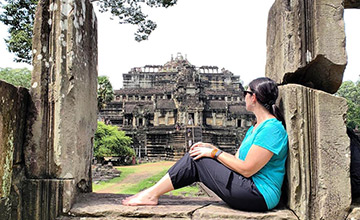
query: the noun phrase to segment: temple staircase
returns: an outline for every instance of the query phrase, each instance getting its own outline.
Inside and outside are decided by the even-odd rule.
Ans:
[[[169,148],[168,143],[168,138],[162,138],[155,136],[148,136],[146,140],[146,152],[145,154],[147,155],[148,159],[153,160],[167,159],[168,156],[172,157],[171,156],[173,155],[168,155],[168,149],[166,148]]]
[[[185,133],[184,131],[177,131],[173,134],[172,138],[173,156],[172,160],[178,160],[185,154],[186,150]]]

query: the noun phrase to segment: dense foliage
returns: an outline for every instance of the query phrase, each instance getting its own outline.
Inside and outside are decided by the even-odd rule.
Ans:
[[[150,7],[162,7],[167,8],[176,4],[177,0],[95,0],[100,7],[102,12],[111,12],[113,17],[117,17],[120,24],[131,24],[139,26],[135,35],[135,40],[138,41],[147,40],[152,31],[157,27],[156,23],[151,20],[147,19],[147,15],[142,12],[142,6],[146,5]]]
[[[135,156],[135,151],[130,147],[132,140],[130,137],[126,136],[124,131],[119,131],[117,126],[107,125],[102,122],[98,122],[98,126],[95,134],[94,149],[94,156],[97,158],[108,156],[121,156],[125,157],[128,156],[130,157]]]
[[[112,101],[114,97],[113,89],[108,77],[104,76],[99,76],[98,79],[97,100],[98,98],[98,110],[100,110],[106,106],[106,104]]]
[[[31,63],[32,35],[35,13],[35,11],[38,0],[2,0],[5,4],[0,2],[0,6],[3,10],[0,14],[0,21],[9,27],[9,38],[5,40],[7,45],[8,50],[16,55],[15,62],[22,62]],[[148,19],[146,13],[145,15],[142,9],[143,6],[156,7],[162,7],[167,8],[176,4],[177,0],[91,0],[91,2],[95,2],[100,8],[100,12],[109,12],[112,14],[112,18],[118,18],[120,24],[130,24],[137,25],[138,28],[135,34],[135,40],[138,41],[147,40],[152,31],[157,27],[156,23]]]
[[[5,40],[8,50],[16,55],[15,62],[20,62],[31,63],[32,33],[35,14],[35,11],[37,0],[5,0],[6,4],[1,4],[0,6],[4,9],[0,16],[0,21],[8,26],[9,38]]]
[[[0,68],[0,79],[5,81],[16,86],[19,86],[24,87],[29,89],[31,85],[31,71],[26,68],[19,69],[5,68]]]
[[[347,81],[343,82],[336,94],[346,99],[348,104],[347,121],[347,126],[353,129],[358,128],[360,127],[360,80],[359,80],[355,83],[351,81]]]

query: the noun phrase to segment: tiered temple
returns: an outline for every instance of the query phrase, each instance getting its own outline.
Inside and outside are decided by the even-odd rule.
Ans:
[[[183,155],[192,143],[199,141],[210,142],[229,152],[234,153],[251,123],[254,117],[250,112],[246,111],[242,93],[244,89],[240,82],[240,78],[229,71],[215,66],[206,66],[196,67],[180,54],[164,65],[149,65],[137,68],[133,68],[127,74],[123,74],[123,88],[115,91],[115,99],[100,112],[100,118],[106,122],[118,126],[133,138],[133,143],[137,156],[153,159],[175,159]]]

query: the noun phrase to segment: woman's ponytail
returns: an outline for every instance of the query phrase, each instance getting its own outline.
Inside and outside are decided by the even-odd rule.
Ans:
[[[285,129],[286,127],[285,120],[282,113],[281,112],[278,106],[275,105],[277,104],[273,104],[272,107],[272,114],[280,121],[281,121],[284,127]]]
[[[262,105],[273,115],[280,121],[281,121],[284,127],[285,127],[285,121],[283,116],[278,106],[276,106],[275,101],[277,100],[278,96],[278,87],[276,83],[277,82],[275,82],[269,78],[265,77],[261,77],[256,79],[251,82],[250,81],[249,87],[251,91],[255,93],[257,98],[258,102]]]

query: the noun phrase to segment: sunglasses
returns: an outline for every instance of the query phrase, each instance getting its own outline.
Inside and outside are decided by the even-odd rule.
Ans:
[[[247,90],[243,91],[243,93],[244,99],[248,93],[249,94],[252,96],[254,93],[250,91],[245,91]]]

